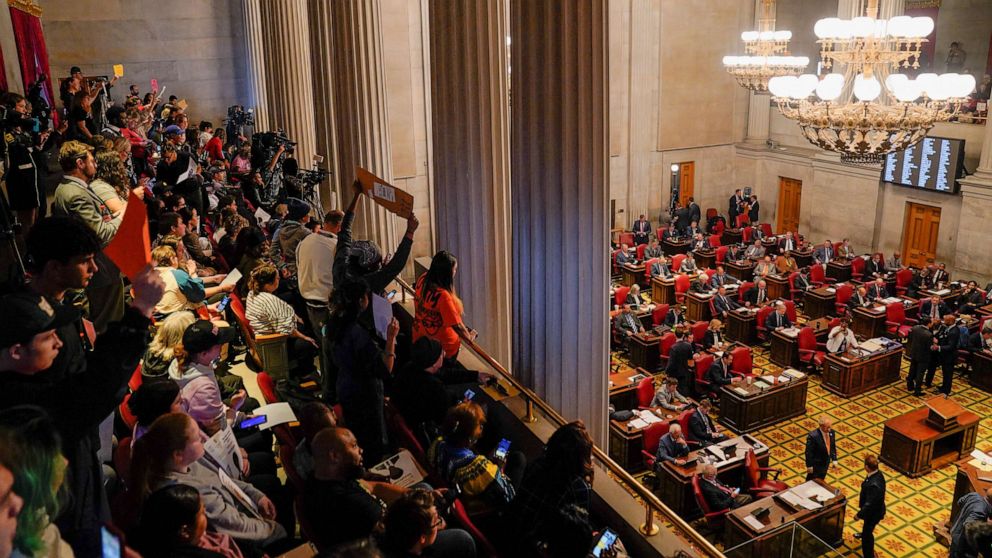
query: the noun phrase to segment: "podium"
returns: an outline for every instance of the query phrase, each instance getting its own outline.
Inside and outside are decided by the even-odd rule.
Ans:
[[[964,408],[954,400],[943,396],[936,396],[927,400],[924,407],[886,421],[884,427],[880,460],[888,465],[912,478],[918,477],[965,457],[974,449],[980,417]]]

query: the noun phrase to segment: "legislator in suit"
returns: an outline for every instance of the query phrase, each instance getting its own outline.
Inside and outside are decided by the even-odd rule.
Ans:
[[[944,316],[951,312],[946,304],[941,301],[939,297],[932,297],[932,298],[921,303],[918,315],[920,320],[942,320]]]
[[[672,278],[672,273],[667,263],[663,260],[658,260],[652,264],[650,272],[652,277]]]
[[[677,424],[673,424],[668,432],[660,439],[658,449],[656,453],[656,461],[655,466],[658,467],[665,462],[674,462],[687,456],[689,452],[688,444]]]
[[[646,219],[644,215],[640,215],[639,219],[635,221],[632,228],[635,238],[636,244],[647,244],[651,230],[651,226],[650,221]]]
[[[777,311],[772,312],[766,317],[764,325],[769,332],[781,328],[788,328],[792,327],[792,323],[785,312],[776,310]]]
[[[907,389],[917,396],[923,396],[921,388],[924,375],[929,368],[932,356],[931,349],[933,341],[933,332],[924,321],[912,327],[908,336],[909,354],[911,361],[909,372],[907,376]]]
[[[680,336],[678,340],[670,349],[669,358],[666,368],[666,375],[670,377],[675,378],[678,382],[678,392],[685,394],[692,394],[690,381],[693,373],[691,368],[689,362],[693,357],[693,349],[691,344],[684,339],[684,336]]]
[[[825,264],[832,260],[835,256],[833,247],[828,242],[823,245],[815,249],[813,256],[815,261],[821,264]]]
[[[855,517],[864,521],[861,534],[862,548],[862,557],[871,558],[875,557],[874,548],[874,530],[877,525],[884,517],[886,513],[885,499],[886,493],[886,485],[884,477],[878,467],[878,459],[873,455],[867,455],[864,460],[865,470],[867,475],[861,485],[861,491],[859,497],[859,510]]]
[[[698,480],[701,493],[711,512],[737,508],[750,502],[752,497],[746,494],[741,494],[739,488],[733,488],[725,485],[716,478],[715,465],[708,464],[703,467],[703,473]]]
[[[837,462],[836,435],[832,428],[832,420],[824,416],[819,422],[819,427],[811,431],[807,436],[805,452],[805,461],[807,469],[807,476],[805,480],[824,479],[831,464]]]
[[[688,423],[691,439],[698,441],[701,446],[706,446],[726,440],[727,436],[718,430],[717,426],[708,414],[709,409],[711,405],[707,403],[704,411],[704,404],[701,403],[697,410],[690,417]]]
[[[930,388],[934,377],[937,363],[941,365],[942,383],[939,391],[946,395],[950,395],[952,389],[953,375],[960,338],[960,333],[953,316],[949,314],[934,333],[934,342],[938,348],[936,352],[937,362],[930,362],[925,383]]]
[[[744,300],[754,306],[766,304],[769,300],[768,297],[767,288],[760,286],[754,286],[745,293]]]
[[[713,308],[717,315],[724,318],[729,312],[740,307],[740,304],[731,297],[726,295],[725,292],[719,292],[714,296],[713,303]]]

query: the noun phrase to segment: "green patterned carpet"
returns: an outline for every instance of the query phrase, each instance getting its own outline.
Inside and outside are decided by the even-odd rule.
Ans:
[[[862,461],[866,452],[880,452],[884,421],[921,406],[922,398],[914,397],[905,390],[905,379],[910,363],[904,359],[902,365],[903,380],[850,399],[840,397],[822,389],[819,375],[811,375],[806,415],[752,433],[771,447],[770,467],[782,468],[781,480],[793,486],[805,480],[804,452],[806,434],[814,428],[821,412],[834,418],[840,466],[828,474],[827,482],[838,486],[848,497],[847,518],[844,536],[845,545],[837,549],[842,556],[861,556],[860,541],[854,539],[854,533],[860,530],[862,523],[854,519],[861,482],[864,477]],[[876,553],[880,556],[909,557],[947,557],[947,548],[934,540],[932,526],[949,519],[956,467],[951,465],[916,479],[911,479],[882,464],[881,469],[887,480],[887,515],[876,529]],[[952,398],[983,418],[992,412],[988,394],[971,386],[960,374],[955,376]],[[770,363],[766,347],[752,347],[754,368],[771,370],[778,367]],[[983,420],[978,433],[977,449],[991,450],[989,423]],[[615,354],[614,359],[622,361],[623,357]]]

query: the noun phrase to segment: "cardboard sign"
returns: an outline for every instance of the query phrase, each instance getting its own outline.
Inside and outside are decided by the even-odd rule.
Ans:
[[[358,179],[366,193],[377,203],[391,212],[402,218],[407,218],[413,213],[413,203],[414,199],[412,195],[390,184],[363,168],[357,166],[356,173]]]
[[[152,92],[158,92],[159,88],[159,85],[157,79],[153,78],[154,79],[151,79],[150,85]]]
[[[124,68],[122,64],[117,64],[113,65],[113,70],[114,76],[119,78],[124,76]]]
[[[149,229],[146,206],[143,201],[131,191],[124,216],[116,234],[112,241],[103,249],[104,254],[111,259],[126,276],[133,281],[135,276],[151,261]]]

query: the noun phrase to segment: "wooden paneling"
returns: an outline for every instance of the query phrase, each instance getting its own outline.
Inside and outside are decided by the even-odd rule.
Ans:
[[[940,221],[941,209],[937,207],[907,202],[906,217],[903,236],[903,260],[906,265],[921,267],[925,265],[928,259],[935,259]]]
[[[689,198],[694,196],[694,162],[684,162],[679,164],[680,169],[679,172],[679,201],[680,205],[685,206],[688,202]]]
[[[778,217],[776,227],[776,232],[781,233],[787,231],[798,232],[800,215],[802,182],[799,180],[783,177],[779,177]]]

